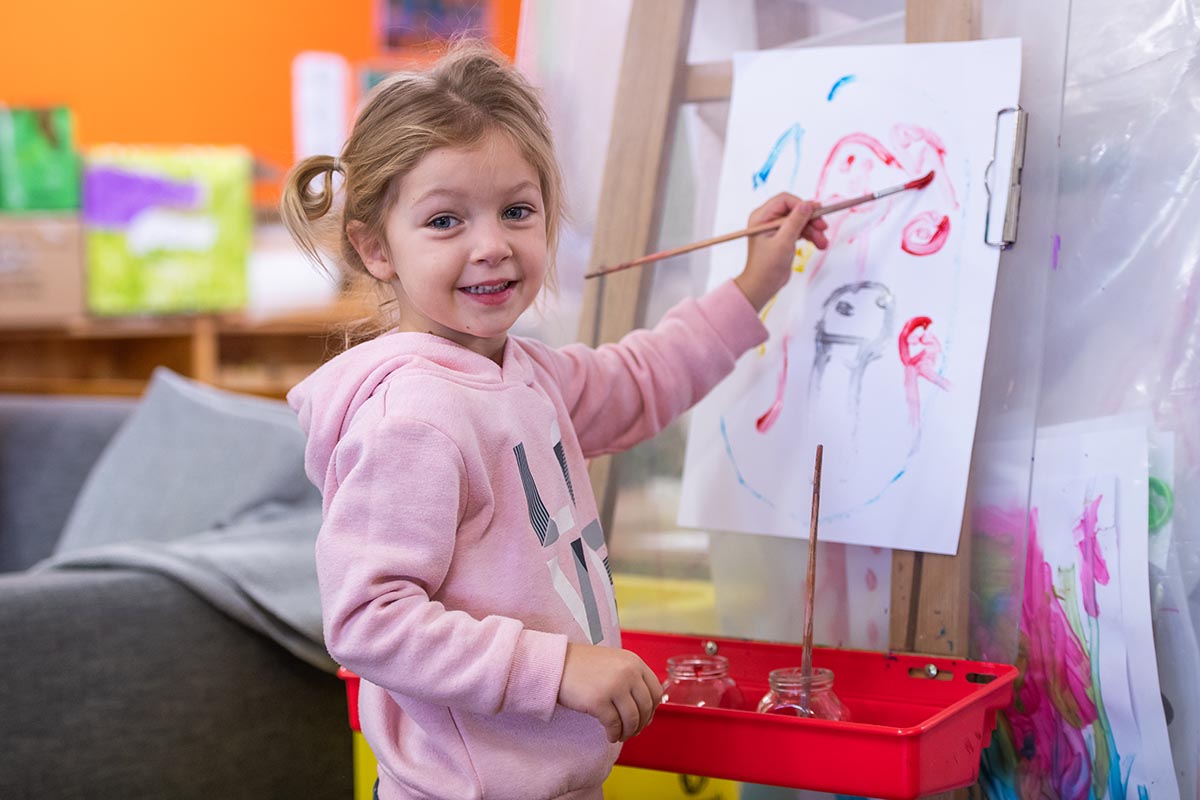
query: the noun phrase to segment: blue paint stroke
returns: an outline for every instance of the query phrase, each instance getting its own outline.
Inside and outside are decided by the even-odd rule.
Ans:
[[[1139,800],[1149,800],[1149,794],[1147,788],[1143,785],[1139,784],[1137,788],[1138,796]]]
[[[789,189],[793,189],[800,160],[800,147],[805,131],[797,122],[789,127],[777,140],[761,169],[753,175],[753,188],[757,189],[766,182],[777,160],[781,154],[787,142],[791,140],[794,147],[794,158],[791,178],[788,185]]]
[[[1052,270],[1057,271],[1059,267],[1059,260],[1061,244],[1061,240],[1059,235],[1055,234],[1053,238],[1052,261]]]
[[[832,101],[835,95],[843,85],[854,82],[856,79],[856,75],[852,74],[847,74],[836,81],[830,90],[827,97],[827,101]]]
[[[724,417],[720,418],[720,431],[725,445],[726,453],[733,468],[738,481],[739,485],[746,489],[754,498],[764,503],[771,508],[775,508],[774,504],[758,491],[749,486],[737,465],[737,463],[732,451],[732,446],[728,435]]]
[[[728,434],[725,417],[721,416],[719,421],[721,434],[725,449],[726,455],[737,479],[739,485],[753,497],[773,510],[777,508],[776,504],[755,488],[746,480],[738,465],[737,459],[733,452],[731,441]],[[906,473],[907,466],[900,469],[877,494],[863,502],[860,507],[837,513],[819,516],[821,521],[830,522],[846,519],[879,501]],[[788,517],[794,520],[803,521],[801,517],[794,512],[783,509]]]

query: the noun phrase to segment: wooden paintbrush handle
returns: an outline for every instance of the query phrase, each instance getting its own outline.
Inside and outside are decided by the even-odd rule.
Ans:
[[[783,220],[779,220],[740,230],[692,243],[679,247],[651,254],[610,267],[604,268],[585,274],[585,279],[607,274],[642,265],[656,261],[684,254],[725,242],[776,230],[781,226]]]

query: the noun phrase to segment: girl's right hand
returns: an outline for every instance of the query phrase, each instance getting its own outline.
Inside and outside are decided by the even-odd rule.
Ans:
[[[590,715],[598,719],[604,727],[611,742],[625,741],[640,732],[651,720],[655,709],[661,700],[662,688],[659,679],[637,655],[625,650],[593,645],[569,643],[557,701],[569,709]]]
[[[780,226],[776,231],[756,235],[749,238],[747,263],[743,271],[734,280],[758,312],[786,285],[793,272],[792,265],[797,253],[797,241],[802,238],[810,240],[817,249],[826,249],[829,243],[826,234],[828,224],[823,218],[812,219],[812,214],[820,207],[816,201],[806,201],[787,193],[780,193],[752,212],[749,218],[749,225],[754,226],[769,222],[779,222]]]

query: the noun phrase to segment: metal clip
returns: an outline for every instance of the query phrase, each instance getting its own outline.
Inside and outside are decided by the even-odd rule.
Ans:
[[[1027,128],[1027,112],[1018,106],[999,110],[996,115],[995,134],[992,160],[985,171],[984,185],[988,195],[987,212],[985,220],[984,242],[989,246],[1007,249],[1016,243],[1021,193],[1021,176],[1024,163]],[[997,220],[999,235],[995,237],[993,229],[993,219]]]

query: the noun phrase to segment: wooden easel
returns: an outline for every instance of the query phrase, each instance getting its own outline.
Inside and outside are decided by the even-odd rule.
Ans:
[[[689,65],[685,63],[696,0],[633,0],[614,108],[614,121],[604,172],[590,269],[635,258],[655,249],[673,125],[680,104],[729,99],[732,83],[731,63]],[[967,657],[971,538],[965,517],[957,556],[944,556],[894,551],[892,570],[890,648],[896,651]],[[587,283],[579,339],[594,346],[615,340],[642,324],[654,266],[617,273]],[[910,42],[952,41],[979,38],[979,0],[906,0],[906,39]],[[605,530],[611,530],[616,494],[614,463],[611,457],[593,459],[589,469]]]

